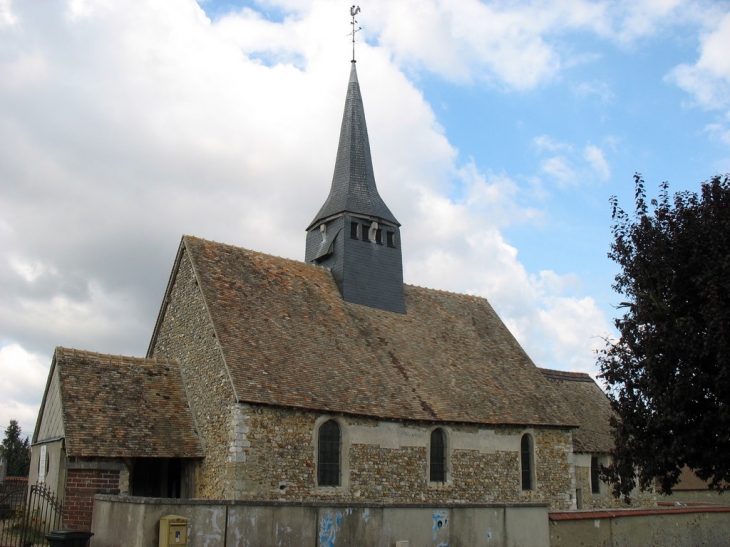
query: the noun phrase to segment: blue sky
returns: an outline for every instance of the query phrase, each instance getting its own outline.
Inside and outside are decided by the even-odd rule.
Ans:
[[[0,0],[0,424],[16,417],[27,432],[33,425],[55,345],[109,353],[144,355],[181,235],[189,234],[302,260],[305,228],[328,194],[349,68],[349,3],[338,0],[271,0],[251,1],[139,0],[133,9],[102,0],[52,0],[42,3]],[[651,193],[666,179],[672,191],[696,190],[701,182],[730,167],[730,3],[671,0],[503,2],[415,0],[371,0],[361,5],[358,66],[379,191],[403,226],[405,278],[408,283],[487,297],[538,366],[596,373],[594,351],[611,332],[619,297],[610,290],[615,267],[606,257],[610,242],[610,195],[631,210],[634,172],[642,172]]]

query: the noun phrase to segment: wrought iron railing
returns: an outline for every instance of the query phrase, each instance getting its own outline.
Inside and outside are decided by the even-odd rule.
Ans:
[[[63,516],[63,508],[52,491],[42,485],[32,485],[22,484],[14,487],[7,484],[0,493],[0,547],[27,547],[48,545],[45,535],[52,530],[61,529]]]

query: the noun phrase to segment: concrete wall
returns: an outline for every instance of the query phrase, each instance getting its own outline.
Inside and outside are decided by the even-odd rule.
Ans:
[[[730,544],[730,507],[689,508],[640,510],[635,509],[606,511],[592,511],[561,513],[550,513],[550,547],[671,547],[722,546]]]
[[[167,515],[179,515],[188,518],[188,547],[270,546],[285,547],[393,547],[397,541],[409,540],[409,547],[439,546],[460,547],[545,547],[549,546],[547,506],[535,504],[430,506],[426,505],[379,505],[323,503],[261,502],[198,500],[177,500],[107,496],[100,495],[95,497],[91,547],[157,547],[160,517]]]

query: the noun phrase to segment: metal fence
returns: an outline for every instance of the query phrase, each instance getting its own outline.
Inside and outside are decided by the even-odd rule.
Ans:
[[[52,530],[56,530],[62,528],[63,509],[62,504],[58,502],[53,492],[41,485],[11,484],[5,483],[4,487],[0,492],[0,547],[28,547],[48,545],[45,535]]]

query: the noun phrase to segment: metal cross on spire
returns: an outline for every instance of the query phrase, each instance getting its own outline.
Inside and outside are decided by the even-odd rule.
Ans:
[[[352,37],[352,63],[356,63],[355,56],[355,33],[363,29],[359,25],[356,29],[358,22],[355,17],[361,10],[359,6],[352,5],[350,9],[350,13],[352,18],[351,26],[352,24],[352,31],[350,34]]]

